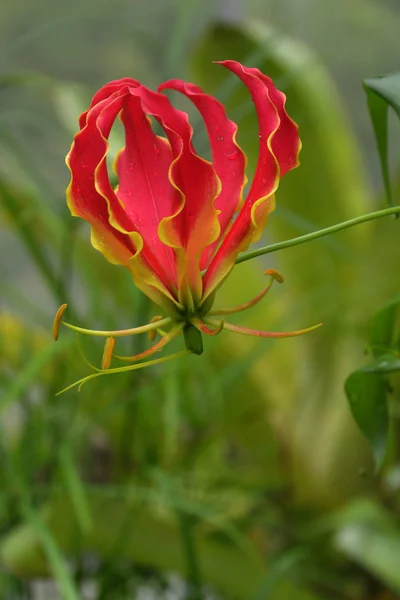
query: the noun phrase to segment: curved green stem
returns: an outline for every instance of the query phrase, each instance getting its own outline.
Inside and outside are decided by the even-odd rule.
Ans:
[[[77,381],[56,393],[56,396],[58,396],[77,386],[78,386],[78,392],[84,384],[93,379],[98,377],[103,376],[146,368],[146,367],[162,363],[191,354],[191,351],[184,350],[174,354],[144,362],[136,363],[132,365],[103,370],[94,367],[96,372]]]
[[[246,253],[237,258],[236,264],[238,264],[259,256],[317,239],[359,224],[372,220],[391,215],[396,215],[400,214],[400,206],[396,206],[366,214],[340,223],[332,226],[321,229],[311,233],[287,240],[269,245]]]

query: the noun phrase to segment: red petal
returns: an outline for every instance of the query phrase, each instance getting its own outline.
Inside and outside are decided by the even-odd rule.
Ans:
[[[202,89],[198,86],[175,79],[166,82],[159,86],[159,90],[172,89],[180,92],[190,99],[199,111],[206,125],[212,153],[212,165],[221,183],[222,188],[214,203],[215,208],[220,211],[219,218],[221,231],[218,239],[202,253],[201,269],[206,268],[218,243],[223,236],[241,202],[243,189],[246,183],[245,172],[245,155],[236,142],[237,125],[227,118],[224,106],[215,98],[204,93]]]
[[[96,189],[94,182],[94,173],[97,166],[103,157],[107,146],[96,128],[93,136],[92,129],[85,128],[75,136],[70,152],[67,157],[67,163],[71,171],[71,182],[67,192],[69,206],[73,215],[78,216],[88,221],[97,232],[97,238],[104,238],[104,242],[107,249],[107,257],[113,261],[123,264],[127,264],[130,258],[135,252],[135,248],[129,237],[118,231],[109,223],[109,217],[107,201]],[[112,245],[112,258],[108,249]],[[107,103],[103,102],[100,109]]]
[[[278,130],[274,134],[271,144],[272,151],[278,161],[280,168],[280,178],[290,170],[299,165],[299,153],[301,149],[301,142],[298,133],[298,126],[288,115],[285,108],[286,98],[285,94],[276,88],[271,79],[256,68],[244,68],[246,72],[259,78],[264,84],[268,90],[269,97],[278,111],[280,122]]]
[[[176,286],[176,272],[174,252],[159,239],[158,228],[161,221],[175,213],[180,204],[180,196],[169,180],[169,171],[173,158],[171,149],[166,139],[155,135],[151,127],[150,121],[143,110],[140,97],[132,94],[127,99],[121,113],[121,119],[125,129],[126,146],[118,156],[115,167],[119,180],[119,185],[116,194],[130,220],[143,238],[144,242],[163,267],[172,281]]]
[[[271,80],[256,69],[249,69],[234,61],[225,61],[220,63],[235,73],[249,89],[256,109],[259,127],[260,148],[256,171],[250,190],[243,206],[231,228],[212,261],[204,277],[204,299],[222,282],[233,266],[238,253],[244,251],[253,242],[257,240],[265,225],[268,215],[274,208],[274,194],[278,186],[280,176],[289,169],[297,166],[300,143],[297,133],[297,127],[289,118],[284,109],[285,96],[275,88]]]
[[[298,166],[298,155],[301,147],[297,126],[288,116],[285,109],[286,96],[276,88],[271,79],[255,68],[248,68],[235,61],[222,61],[221,64],[233,72],[239,77],[249,90],[256,109],[259,127],[259,155],[255,175],[246,202],[253,201],[272,192],[277,175],[281,177],[290,169]]]
[[[79,118],[79,125],[81,130],[86,124],[86,120],[88,112],[97,104],[102,101],[114,94],[115,92],[119,92],[123,86],[136,87],[141,84],[138,81],[131,78],[120,78],[122,79],[112,81],[106,84],[100,88],[93,97],[90,105],[87,111],[84,112]]]
[[[131,89],[124,85],[121,89],[92,107],[86,115],[86,125],[76,136],[67,160],[72,174],[71,184],[69,188],[69,205],[73,213],[89,221],[93,227],[92,232],[93,245],[104,253],[107,259],[124,264],[133,272],[137,286],[159,303],[163,303],[160,292],[172,299],[174,294],[173,284],[170,273],[166,274],[160,261],[143,242],[140,230],[125,211],[114,192],[109,181],[106,162],[108,147],[107,140],[112,124],[129,96]]]
[[[177,249],[180,292],[184,301],[188,301],[187,297],[183,298],[189,291],[194,297],[194,303],[200,299],[202,292],[202,280],[199,264],[201,254],[205,247],[215,241],[219,235],[219,223],[214,201],[220,190],[220,184],[211,164],[198,156],[195,152],[191,142],[193,131],[189,123],[187,114],[174,108],[165,96],[142,87],[134,90],[134,94],[140,95],[146,112],[154,116],[166,132],[174,159],[171,167],[170,176],[171,183],[181,192],[181,204],[175,213],[163,221],[160,228],[160,236],[165,243]]]

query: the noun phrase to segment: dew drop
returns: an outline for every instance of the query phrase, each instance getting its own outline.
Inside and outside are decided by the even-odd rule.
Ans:
[[[224,141],[224,137],[222,136],[218,136],[217,139],[219,141]]]
[[[238,152],[239,151],[235,150],[233,152],[226,154],[226,158],[229,160],[235,160],[238,156]]]
[[[260,130],[258,133],[258,137],[261,139],[262,138],[262,134]]]
[[[215,125],[215,131],[219,131],[220,130],[220,126],[219,125]]]
[[[160,150],[156,144],[154,144],[154,152],[157,156],[158,155],[160,154]]]
[[[267,182],[266,178],[264,176],[261,181],[262,181],[263,184],[266,184]]]

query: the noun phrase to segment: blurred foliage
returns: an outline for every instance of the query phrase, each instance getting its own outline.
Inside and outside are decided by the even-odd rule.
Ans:
[[[387,76],[365,79],[364,85],[367,95],[369,110],[373,125],[381,162],[381,166],[385,189],[389,203],[392,204],[392,198],[388,157],[388,108],[391,107],[400,119],[400,73],[395,73]]]
[[[163,77],[186,75],[222,100],[240,127],[239,141],[248,152],[250,173],[254,167],[258,141],[252,103],[240,85],[210,61],[236,57],[271,74],[288,96],[288,110],[299,123],[303,146],[301,167],[283,180],[266,234],[280,241],[379,207],[364,162],[365,152],[353,133],[345,107],[324,64],[307,46],[279,33],[271,26],[242,19],[234,24],[211,21],[211,3],[135,3],[118,16],[125,3],[74,4],[68,9],[45,2],[34,7],[1,5],[4,68],[0,80],[0,208],[5,276],[0,317],[0,454],[0,596],[6,600],[39,599],[36,584],[46,576],[55,580],[60,597],[123,600],[146,593],[151,597],[318,600],[392,600],[400,594],[398,559],[400,548],[400,470],[398,436],[399,379],[396,373],[387,374],[387,362],[398,360],[398,272],[389,264],[398,262],[398,223],[386,219],[268,257],[268,265],[284,273],[286,285],[274,288],[263,303],[239,322],[256,328],[289,329],[324,319],[324,328],[306,338],[281,340],[238,340],[227,332],[206,342],[204,355],[144,372],[103,378],[67,395],[55,398],[55,392],[86,373],[72,335],[65,331],[56,345],[50,337],[53,310],[66,300],[71,321],[106,328],[140,325],[153,315],[153,307],[134,289],[128,273],[109,264],[89,246],[87,226],[69,217],[63,197],[68,175],[62,164],[78,119],[100,79],[131,75],[151,85]],[[386,401],[371,405],[390,410],[389,442],[383,469],[375,473],[372,452],[352,419],[344,391],[345,378],[362,364],[365,338],[375,361],[357,373],[374,380]],[[263,287],[263,260],[240,264],[221,290],[217,302],[226,306],[248,300]],[[388,13],[387,27],[398,30],[400,15],[389,4],[356,1],[349,7],[350,27],[357,17],[373,31],[383,30],[384,14]],[[287,0],[289,32],[298,17],[316,7],[316,2]],[[102,351],[101,342],[83,339],[84,352],[98,365]],[[148,343],[145,338],[118,342],[121,350],[138,353]],[[365,423],[365,394],[351,408],[359,424]],[[360,42],[342,51],[351,63],[366,46]],[[382,433],[382,426],[367,413],[365,432]],[[204,132],[196,125],[196,146],[205,150]],[[94,60],[81,61],[82,37]],[[361,89],[361,79],[350,78],[345,63],[345,80]],[[269,17],[280,13],[274,2],[262,14]],[[371,60],[380,47],[367,41]],[[359,102],[356,110],[367,119],[367,107]],[[398,204],[399,186],[393,185],[393,202]],[[41,27],[29,28],[32,18],[40,19]],[[339,8],[331,6],[332,20],[338,19]],[[170,581],[178,573],[180,589]],[[329,43],[322,54],[328,61]],[[57,46],[59,57],[48,51]],[[375,388],[363,383],[368,394]]]

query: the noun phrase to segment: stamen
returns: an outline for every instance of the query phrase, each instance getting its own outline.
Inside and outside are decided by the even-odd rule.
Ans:
[[[230,323],[224,322],[222,327],[225,329],[233,332],[256,337],[269,338],[281,338],[294,337],[302,335],[310,332],[320,327],[323,323],[318,324],[305,329],[295,331],[287,332],[272,332],[256,330],[243,327],[235,325]],[[215,320],[211,319],[205,319],[205,322],[210,325],[218,326],[219,322]]]
[[[284,282],[284,278],[283,277],[277,270],[273,269],[267,269],[264,273],[264,275],[269,275],[271,278],[279,283],[283,283]]]
[[[104,349],[101,362],[101,369],[104,370],[108,370],[110,366],[112,357],[113,355],[113,351],[115,343],[115,339],[112,337],[108,337],[104,345]]]
[[[148,367],[175,359],[192,354],[192,352],[188,350],[184,350],[174,354],[142,363],[121,367],[105,370],[97,370],[97,372],[83,378],[68,386],[56,394],[58,396],[75,387],[78,386],[78,391],[80,391],[83,385],[92,379],[103,376],[126,372]]]
[[[54,340],[57,341],[59,336],[59,330],[61,318],[67,307],[67,304],[63,303],[60,307],[57,312],[54,319],[52,330]]]
[[[191,322],[198,330],[207,335],[212,336],[218,335],[223,329],[224,327],[224,321],[219,321],[218,327],[214,329],[209,328],[201,319],[197,318],[192,318]]]
[[[136,355],[131,356],[127,356],[113,355],[118,360],[128,362],[136,362],[148,357],[157,352],[161,351],[167,344],[180,335],[185,325],[184,323],[179,323],[176,327],[172,329],[167,333],[155,344],[150,348]]]
[[[270,289],[274,281],[281,283],[283,282],[283,278],[281,274],[277,271],[273,269],[269,269],[263,274],[269,275],[271,279],[266,287],[254,298],[250,301],[246,303],[227,309],[217,309],[209,312],[208,315],[213,316],[222,316],[232,314],[246,310],[252,307],[262,300],[267,293]]]
[[[148,332],[154,330],[156,330],[160,327],[170,324],[173,320],[169,317],[141,326],[135,328],[120,330],[114,330],[108,331],[104,330],[94,330],[88,329],[73,325],[62,320],[62,324],[68,328],[79,333],[101,337],[119,337],[139,334]]]

